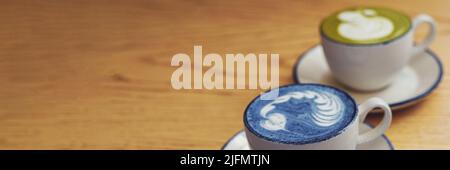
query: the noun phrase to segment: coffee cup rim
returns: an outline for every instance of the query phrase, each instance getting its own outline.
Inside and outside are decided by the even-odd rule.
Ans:
[[[291,84],[280,86],[279,85],[278,89],[285,88],[293,86],[318,86],[332,89],[342,93],[343,94],[348,98],[354,108],[354,113],[351,120],[340,129],[336,130],[336,132],[328,136],[315,140],[307,141],[309,140],[290,142],[291,141],[286,141],[274,140],[258,133],[251,128],[248,127],[250,126],[248,123],[246,118],[247,112],[249,108],[254,102],[260,98],[262,94],[265,94],[275,89],[273,89],[267,90],[263,93],[257,96],[247,105],[243,115],[243,120],[245,128],[246,129],[254,135],[261,139],[272,142],[281,144],[302,145],[309,144],[318,143],[332,139],[344,133],[354,122],[358,116],[358,105],[352,96],[350,95],[346,92],[338,88],[327,85],[315,83],[303,83],[299,84]]]
[[[375,43],[361,44],[347,43],[338,41],[333,39],[325,34],[322,29],[322,24],[323,26],[326,17],[331,16],[329,15],[327,16],[321,20],[319,27],[319,35],[327,40],[335,43],[344,45],[349,46],[363,46],[361,47],[367,46],[365,47],[370,46],[387,45],[396,41],[402,38],[409,33],[410,33],[413,27],[411,17],[405,13],[401,11],[392,9],[391,8],[376,6],[352,6],[344,9],[349,9],[361,7],[368,8],[376,8],[387,9],[395,11],[402,14],[406,16],[411,24],[409,25],[408,30],[396,37],[395,38],[380,42]],[[343,9],[331,13],[334,14],[340,11],[345,10]]]

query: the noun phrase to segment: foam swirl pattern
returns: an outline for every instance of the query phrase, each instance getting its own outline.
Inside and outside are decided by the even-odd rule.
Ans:
[[[353,8],[349,8],[338,11],[330,15],[323,20],[320,27],[321,33],[326,39],[341,43],[350,44],[355,44],[359,45],[364,44],[376,44],[389,42],[408,33],[412,26],[411,21],[407,15],[401,12],[387,8],[373,7],[357,7]]]
[[[299,100],[310,99],[314,103],[313,107],[316,107],[316,109],[311,109],[311,113],[304,113],[309,115],[313,123],[319,126],[324,126],[322,127],[330,126],[334,124],[341,118],[342,112],[342,106],[343,104],[341,100],[335,96],[326,92],[319,93],[312,91],[307,91],[303,92],[292,92],[278,98],[272,102],[263,107],[260,112],[261,116],[267,119],[260,122],[261,126],[262,127],[268,130],[278,130],[285,129],[285,125],[287,120],[286,115],[281,113],[269,113],[276,108],[275,104],[278,104],[287,102],[290,100]]]
[[[294,85],[281,88],[279,97],[274,100],[268,101],[255,99],[250,105],[245,112],[245,122],[247,127],[249,127],[260,136],[276,141],[291,143],[301,143],[318,140],[322,140],[333,136],[345,127],[352,119],[355,114],[355,106],[354,101],[345,94],[332,88],[326,86],[312,85]]]
[[[369,40],[373,39],[382,38],[389,35],[394,31],[394,27],[392,21],[388,18],[381,16],[377,16],[376,11],[368,9],[363,10],[355,11],[344,11],[339,14],[338,17],[341,22],[338,27],[338,32],[340,35],[349,39],[361,41],[362,40]]]

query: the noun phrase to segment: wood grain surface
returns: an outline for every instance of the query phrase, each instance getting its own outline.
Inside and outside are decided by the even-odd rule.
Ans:
[[[259,94],[261,90],[173,90],[170,81],[171,75],[176,68],[169,66],[172,56],[179,53],[193,54],[193,45],[203,45],[203,53],[217,53],[223,55],[229,53],[280,53],[280,85],[292,83],[292,67],[299,54],[319,42],[318,27],[321,19],[332,12],[341,8],[360,5],[385,6],[401,10],[411,16],[423,13],[431,14],[438,23],[438,36],[431,48],[443,61],[444,68],[450,64],[450,1],[331,1],[316,0],[290,1],[210,1],[206,0],[180,1],[143,1],[125,0],[119,1],[97,0],[46,0],[36,1],[19,0],[15,1],[1,1],[0,9],[0,149],[219,149],[229,137],[243,128],[242,113],[249,101]],[[397,149],[450,149],[450,82],[446,68],[442,84],[424,101],[412,107],[395,113],[392,125],[387,134]],[[418,39],[424,36],[426,28],[422,26],[416,35]],[[369,121],[376,122],[379,116],[371,116]]]

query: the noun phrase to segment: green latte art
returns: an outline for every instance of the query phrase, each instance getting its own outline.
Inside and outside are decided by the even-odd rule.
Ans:
[[[408,32],[411,26],[411,22],[408,16],[400,12],[384,8],[370,7],[359,7],[357,8],[352,8],[339,11],[329,16],[323,20],[320,28],[323,35],[335,41],[348,44],[375,44],[389,41],[401,36]]]

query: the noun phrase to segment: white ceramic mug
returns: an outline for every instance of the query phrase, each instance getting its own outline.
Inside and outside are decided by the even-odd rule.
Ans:
[[[337,81],[351,88],[364,91],[368,91],[380,89],[390,84],[397,73],[406,66],[412,57],[424,52],[434,39],[436,34],[436,25],[432,17],[425,14],[422,14],[415,17],[412,22],[412,26],[408,31],[408,32],[393,40],[374,44],[347,44],[334,41],[330,39],[321,33],[321,40],[325,55],[333,76]],[[414,45],[414,33],[417,27],[423,23],[428,24],[430,28],[426,37],[421,43]]]
[[[313,143],[303,144],[289,144],[267,140],[256,135],[250,130],[245,125],[245,133],[251,149],[260,150],[352,150],[356,149],[357,145],[369,142],[383,135],[385,131],[389,128],[392,119],[392,115],[391,110],[388,104],[379,98],[372,98],[361,104],[354,109],[357,114],[354,116],[352,121],[347,126],[334,136],[328,139],[321,141]],[[382,120],[377,126],[370,130],[361,134],[360,133],[360,127],[371,110],[376,108],[380,108],[384,111],[384,115]]]

